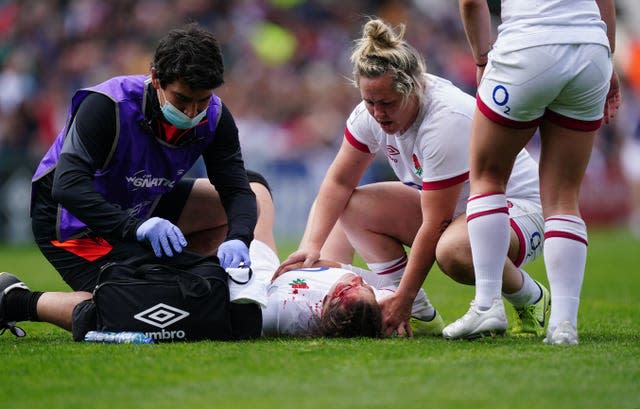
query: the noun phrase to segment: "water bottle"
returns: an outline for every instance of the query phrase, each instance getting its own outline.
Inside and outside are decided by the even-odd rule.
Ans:
[[[140,332],[132,332],[128,331],[120,332],[93,331],[89,331],[85,336],[84,340],[87,342],[104,343],[131,344],[153,344],[153,339]]]

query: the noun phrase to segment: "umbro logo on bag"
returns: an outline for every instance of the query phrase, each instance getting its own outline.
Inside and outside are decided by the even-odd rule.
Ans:
[[[189,312],[171,306],[163,303],[160,303],[152,307],[135,315],[134,318],[141,321],[161,329],[161,331],[150,332],[146,332],[145,335],[155,340],[167,340],[184,339],[186,335],[185,331],[181,330],[174,330],[168,331],[164,329],[166,327],[181,320],[190,315]]]
[[[171,306],[163,303],[160,303],[135,315],[134,318],[138,320],[159,328],[164,328],[172,324],[185,318],[190,315],[189,312]]]

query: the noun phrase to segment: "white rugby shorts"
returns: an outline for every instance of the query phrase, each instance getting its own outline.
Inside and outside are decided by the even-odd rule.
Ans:
[[[495,49],[490,52],[489,60],[478,88],[477,102],[479,110],[492,121],[508,127],[517,128],[525,128],[537,126],[544,118],[571,129],[582,130],[594,130],[599,128],[603,116],[604,104],[609,88],[612,71],[611,55],[606,47],[598,44],[552,44],[505,52]]]
[[[514,263],[517,267],[521,267],[529,263],[542,254],[543,249],[544,227],[544,219],[541,204],[530,200],[513,198],[507,198],[511,229],[515,232],[519,239],[520,245],[519,253]]]

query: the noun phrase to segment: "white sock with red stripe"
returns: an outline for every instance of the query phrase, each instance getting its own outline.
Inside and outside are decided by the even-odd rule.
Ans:
[[[402,257],[391,261],[376,263],[367,263],[370,272],[363,276],[367,282],[377,288],[383,288],[389,286],[397,286],[400,282],[408,261],[406,254]],[[420,289],[416,297],[412,306],[412,317],[425,321],[429,321],[435,317],[435,310],[428,298],[424,289]]]
[[[577,317],[580,299],[580,294],[585,270],[588,241],[586,225],[581,218],[573,215],[555,215],[545,219],[544,260],[550,287],[551,297],[551,313],[549,321],[549,328],[555,328],[560,321],[569,321],[572,325],[577,326]]]
[[[398,285],[406,268],[407,262],[406,253],[403,257],[385,262],[371,263],[367,263],[369,270],[374,273],[378,279],[377,285],[371,284],[379,288],[381,288],[390,285]]]
[[[538,301],[542,295],[542,291],[540,287],[524,270],[520,269],[523,279],[523,285],[519,290],[513,293],[502,293],[505,299],[513,305],[514,307],[519,308],[532,304]]]
[[[428,298],[424,289],[420,289],[416,297],[412,306],[411,316],[424,321],[428,321],[432,320],[435,316],[435,309],[431,304]]]
[[[493,299],[501,297],[501,293],[503,270],[507,255],[510,238],[510,230],[506,196],[502,194],[490,194],[488,195],[479,195],[469,198],[467,205],[467,220],[475,274],[475,304],[482,309],[489,308],[492,304]]]

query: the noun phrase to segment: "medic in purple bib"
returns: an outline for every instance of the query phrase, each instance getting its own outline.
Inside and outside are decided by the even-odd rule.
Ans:
[[[33,177],[31,212],[35,239],[42,252],[74,290],[90,291],[93,287],[99,267],[109,261],[123,259],[143,251],[153,251],[157,257],[171,257],[185,249],[202,254],[218,256],[223,267],[250,266],[248,246],[252,239],[257,215],[255,196],[252,191],[242,157],[237,128],[231,114],[214,90],[223,84],[223,63],[221,51],[215,37],[194,23],[173,31],[160,41],[151,64],[151,76],[137,75],[116,77],[94,86],[77,91],[71,101],[67,123],[40,163]],[[183,178],[201,156],[204,162],[207,178]]]

